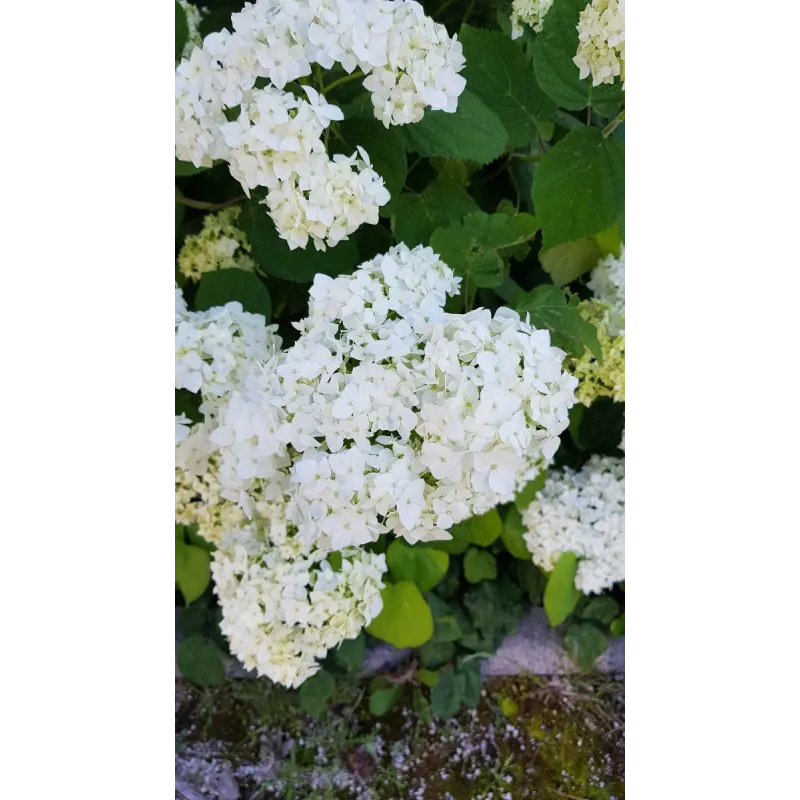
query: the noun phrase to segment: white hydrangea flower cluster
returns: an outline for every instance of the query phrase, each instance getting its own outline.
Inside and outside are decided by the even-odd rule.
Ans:
[[[593,455],[579,472],[566,467],[550,474],[543,487],[522,515],[527,530],[523,536],[534,563],[543,570],[550,571],[563,552],[573,552],[580,558],[574,586],[585,594],[599,593],[624,579],[624,459]]]
[[[430,248],[400,245],[362,265],[354,274],[333,279],[318,274],[310,291],[310,316],[296,326],[302,332],[298,341],[229,395],[210,440],[220,448],[220,477],[224,496],[249,508],[249,500],[287,499],[287,514],[303,541],[336,550],[370,542],[389,530],[411,542],[449,538],[448,527],[508,500],[554,455],[574,401],[577,379],[560,369],[566,353],[550,345],[549,332],[536,330],[513,311],[501,308],[494,316],[483,308],[462,316],[444,313],[445,297],[457,293],[460,281]]]
[[[320,669],[317,659],[324,658],[328,651],[347,639],[355,638],[381,611],[382,577],[386,570],[385,555],[369,553],[359,548],[345,548],[333,560],[332,553],[303,544],[287,524],[283,505],[277,502],[264,509],[265,516],[256,518],[253,523],[230,531],[223,536],[214,555],[211,569],[222,612],[221,630],[229,640],[231,651],[247,668],[289,687],[296,688]]]
[[[328,157],[321,136],[332,120],[343,120],[342,112],[309,86],[303,86],[307,100],[284,91],[285,85],[311,73],[313,62],[328,69],[339,61],[349,74],[358,67],[367,75],[364,85],[371,92],[376,115],[386,126],[419,121],[425,106],[453,112],[466,81],[457,73],[465,66],[460,43],[425,15],[419,3],[402,0],[257,0],[232,16],[233,33],[225,30],[211,34],[176,69],[176,157],[207,167],[216,159],[228,161],[231,173],[248,192],[257,187],[268,188],[267,205],[279,233],[293,247],[305,247],[310,238],[319,249],[336,244],[363,224],[376,224],[379,207],[389,201],[389,194],[362,147],[354,155]],[[239,108],[237,118],[229,122],[224,111]],[[256,88],[258,79],[267,79],[271,85]]]
[[[188,58],[195,47],[201,45],[202,39],[199,28],[204,13],[208,13],[208,9],[201,9],[186,0],[177,0],[178,5],[182,8],[185,14],[188,31],[187,41],[182,52],[182,58]]]
[[[202,394],[201,410],[207,417],[223,397],[235,388],[262,363],[270,359],[280,347],[281,341],[275,334],[277,325],[267,326],[263,315],[245,312],[240,302],[232,302],[203,311],[176,313],[175,334],[175,388]]]
[[[523,25],[528,24],[536,33],[541,32],[545,16],[553,4],[553,0],[513,0],[511,16],[512,31],[511,38],[516,39],[523,35]]]
[[[592,271],[590,279],[587,285],[597,299],[611,308],[609,332],[612,336],[624,335],[625,301],[625,249],[623,244],[618,258],[611,254],[603,258]]]
[[[584,79],[591,74],[593,87],[603,84],[613,84],[616,78],[621,77],[624,89],[625,67],[624,0],[592,0],[580,14],[577,28],[579,41],[578,51],[573,61],[580,71],[580,80]]]

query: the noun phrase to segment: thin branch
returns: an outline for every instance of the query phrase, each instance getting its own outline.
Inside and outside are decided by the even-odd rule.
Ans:
[[[329,86],[324,86],[321,90],[323,94],[326,94],[339,86],[351,81],[364,77],[364,73],[360,70],[356,70],[352,74],[346,75],[334,81]]]
[[[455,0],[444,0],[444,2],[435,10],[431,16],[435,18],[440,14],[444,12]]]
[[[176,194],[176,203],[181,204],[194,209],[209,211],[219,211],[239,203],[247,199],[245,195],[238,196],[229,200],[218,203],[196,200],[191,199],[181,195]]]
[[[470,3],[466,10],[461,22],[462,27],[465,23],[466,24],[475,6],[476,0],[470,0]]]
[[[522,162],[539,162],[543,159],[543,155],[531,154],[531,155],[515,153],[511,153],[509,158]]]
[[[602,133],[603,137],[608,138],[625,119],[625,110],[623,109],[618,116],[607,125],[603,128]]]

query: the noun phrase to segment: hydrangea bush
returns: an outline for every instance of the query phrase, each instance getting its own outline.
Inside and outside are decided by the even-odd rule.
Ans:
[[[370,685],[370,710],[382,715],[406,693],[441,717],[478,703],[481,664],[531,607],[542,606],[577,663],[588,669],[624,626],[624,270],[624,3],[608,0],[419,3],[400,0],[224,0],[199,8],[179,0],[176,5],[175,526],[177,604],[181,605],[178,665],[191,680],[208,684],[224,679],[221,656],[233,655],[249,670],[296,689],[305,710],[319,715],[334,693],[337,676],[358,672],[366,646],[380,640],[415,652],[401,683],[378,677]]]

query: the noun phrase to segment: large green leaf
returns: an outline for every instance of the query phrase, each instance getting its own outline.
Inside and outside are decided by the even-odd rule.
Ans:
[[[576,302],[568,303],[563,290],[548,284],[537,287],[525,296],[517,305],[517,311],[530,314],[530,323],[538,329],[546,329],[550,331],[552,344],[577,357],[581,357],[587,347],[597,359],[602,360],[602,352],[597,336],[596,328],[581,316]]]
[[[602,595],[591,598],[581,612],[581,618],[585,620],[593,620],[605,625],[609,625],[619,614],[619,605],[615,599],[608,595]]]
[[[175,547],[175,581],[182,593],[187,605],[201,596],[210,582],[211,577],[210,566],[210,558],[208,552],[200,547],[176,540]]]
[[[543,487],[547,477],[547,470],[543,469],[533,480],[528,482],[514,499],[514,505],[521,514],[533,500],[538,492]]]
[[[210,686],[222,684],[225,676],[225,669],[218,650],[212,642],[201,636],[192,636],[181,643],[177,649],[177,664],[182,675],[192,682],[201,686]]]
[[[497,562],[493,555],[488,551],[477,548],[470,548],[467,552],[464,558],[464,576],[469,583],[478,583],[484,581],[493,581],[497,576]]]
[[[593,237],[586,237],[576,241],[564,243],[551,248],[540,255],[541,266],[550,276],[553,283],[557,286],[563,286],[570,283],[596,266],[601,257],[601,249]]]
[[[498,117],[508,133],[510,148],[524,146],[537,136],[537,122],[552,118],[555,112],[555,106],[551,99],[539,89],[532,71],[519,47],[508,37],[501,33],[463,25],[460,33],[466,64],[464,72],[469,87]]]
[[[335,691],[335,681],[332,675],[325,670],[320,670],[301,685],[299,691],[299,699],[301,708],[312,717],[320,718],[326,710],[328,701]]]
[[[444,719],[455,716],[461,707],[462,691],[453,668],[447,668],[440,673],[438,681],[431,691],[431,709],[434,716]]]
[[[502,283],[506,273],[506,258],[509,254],[508,250],[532,238],[538,229],[537,220],[530,215],[522,213],[512,216],[502,213],[489,214],[479,211],[467,216],[462,223],[453,223],[447,228],[439,228],[432,234],[430,242],[432,248],[456,274],[465,277],[470,287],[495,288]]]
[[[245,232],[251,245],[251,255],[263,272],[272,277],[299,283],[311,283],[318,272],[332,276],[351,273],[360,263],[357,245],[351,238],[323,251],[318,251],[310,241],[305,249],[297,248],[291,251],[286,241],[280,238],[265,206],[257,202],[258,197],[254,191],[254,199],[243,204],[239,225]]]
[[[336,664],[348,672],[354,672],[360,668],[363,662],[365,651],[365,637],[362,632],[357,638],[344,640],[337,649],[333,651],[334,660]]]
[[[564,621],[574,609],[582,594],[575,587],[574,582],[578,564],[576,555],[571,552],[563,552],[559,558],[550,574],[545,588],[543,602],[551,626],[555,627]]]
[[[411,247],[421,244],[427,245],[434,230],[451,222],[460,222],[466,215],[479,210],[478,205],[462,186],[454,179],[450,173],[443,170],[439,177],[430,184],[420,193],[406,193],[401,195],[393,206],[395,217],[395,236],[398,242],[402,242]]]
[[[216,306],[221,306],[233,300],[241,303],[245,311],[265,316],[267,324],[270,320],[272,304],[268,289],[253,272],[236,268],[230,268],[204,273],[199,284],[195,300],[196,310],[203,310]]]
[[[402,696],[404,689],[403,685],[398,684],[385,688],[375,689],[370,696],[369,703],[369,710],[372,715],[380,717],[386,714],[398,701]]]
[[[555,0],[545,18],[542,31],[536,38],[533,49],[535,75],[539,86],[562,108],[578,110],[590,105],[605,116],[613,116],[624,101],[624,95],[620,80],[611,85],[605,84],[593,88],[590,76],[581,81],[578,68],[573,61],[578,49],[578,36],[577,27],[580,13],[587,5],[586,0]]]
[[[349,156],[356,152],[356,146],[363,147],[371,160],[373,168],[383,179],[386,187],[393,200],[399,195],[405,182],[407,170],[407,161],[402,140],[395,128],[386,128],[376,118],[357,117],[339,122],[338,129],[339,137],[331,137],[331,151]],[[386,210],[388,206],[383,206],[380,210],[382,215],[387,216]]]
[[[502,534],[503,524],[497,509],[492,509],[481,515],[472,517],[468,520],[468,524],[473,542],[483,547],[488,547]]]
[[[446,573],[449,565],[449,555],[445,552],[428,548],[420,545],[412,546],[400,539],[394,539],[390,545],[386,555],[388,567],[395,581],[411,581],[415,583],[421,592],[427,592],[439,583]]]
[[[613,225],[624,211],[625,190],[624,171],[624,146],[617,141],[604,137],[599,128],[585,127],[571,132],[546,154],[536,170],[532,193],[535,212],[543,233],[543,244],[546,249],[601,232]]]
[[[455,646],[453,642],[441,641],[443,642],[430,641],[421,647],[419,653],[420,662],[422,666],[428,669],[438,669],[446,664],[452,659],[455,652]]]
[[[175,162],[175,177],[188,177],[202,172],[208,168],[204,167],[196,167],[190,162],[178,160],[176,157]]]
[[[501,534],[503,543],[510,554],[515,558],[524,561],[531,561],[531,555],[527,548],[524,538],[526,528],[522,520],[521,515],[516,506],[511,505],[506,512]]]
[[[417,153],[422,156],[450,157],[473,161],[479,164],[488,164],[502,154],[508,143],[508,134],[497,115],[487,107],[481,99],[469,90],[465,90],[459,98],[457,112],[451,113],[440,111],[427,111],[420,122],[400,127],[398,131],[403,139],[407,151]]]
[[[582,622],[570,624],[565,637],[565,647],[573,661],[585,670],[590,670],[597,658],[608,648],[608,640],[604,633],[591,623]]]
[[[367,628],[367,632],[399,649],[420,646],[432,638],[433,632],[433,619],[430,608],[415,584],[409,581],[402,581],[395,584],[387,584],[382,591],[383,609]]]
[[[472,541],[472,535],[469,526],[468,521],[463,521],[452,526],[449,532],[452,538],[449,540],[438,540],[432,543],[432,546],[437,549],[453,555],[461,554],[466,551]]]

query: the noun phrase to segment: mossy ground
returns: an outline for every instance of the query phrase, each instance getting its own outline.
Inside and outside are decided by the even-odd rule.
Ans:
[[[300,711],[295,694],[262,680],[231,682],[213,689],[199,689],[179,680],[176,686],[176,781],[184,797],[234,798],[237,784],[241,798],[322,800],[355,797],[381,799],[417,798],[421,800],[515,800],[520,797],[541,800],[621,800],[624,796],[624,684],[602,677],[546,679],[533,676],[491,679],[484,684],[480,706],[449,720],[427,720],[409,707],[397,708],[381,720],[370,716],[363,686],[344,689],[323,720],[312,720]]]

